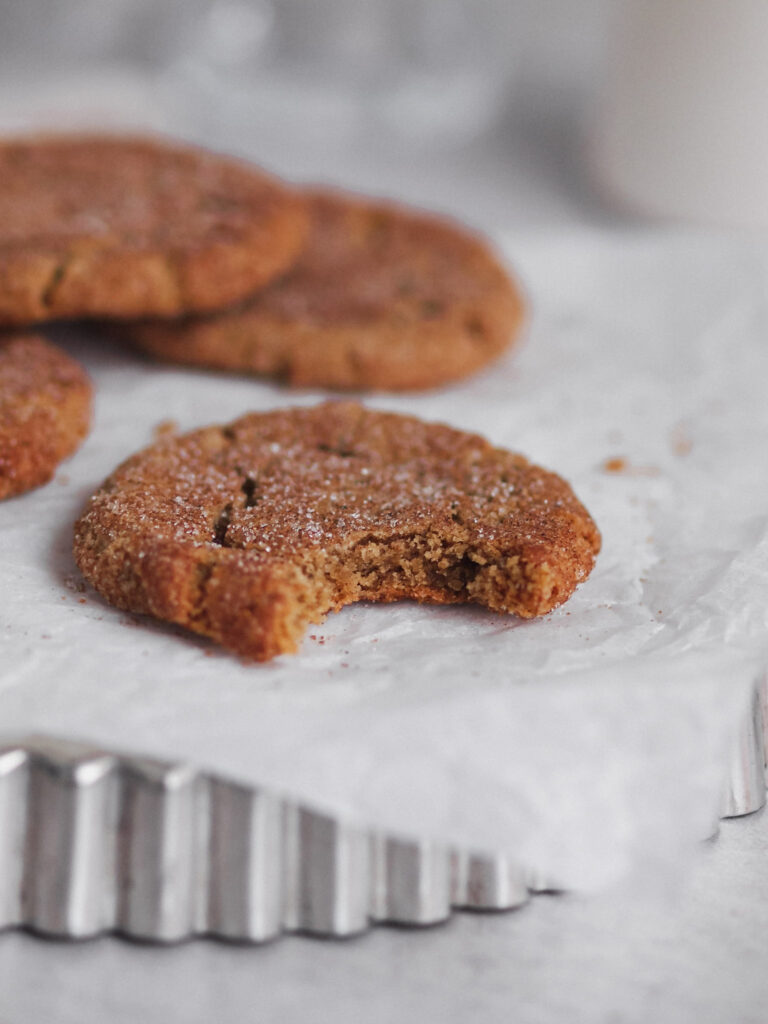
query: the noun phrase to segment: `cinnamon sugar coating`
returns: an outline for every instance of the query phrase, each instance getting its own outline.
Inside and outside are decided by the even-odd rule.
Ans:
[[[322,621],[326,614],[358,600],[391,601],[407,598],[433,603],[471,602],[526,617],[542,615],[564,602],[591,570],[601,542],[596,526],[565,480],[473,435],[410,417],[369,410],[347,401],[248,415],[225,427],[210,427],[160,442],[124,462],[95,494],[75,528],[75,558],[84,575],[108,601],[124,609],[153,615],[209,637],[248,659],[265,660],[297,649],[309,623]]]
[[[0,143],[0,324],[20,324],[66,317],[172,315],[218,308],[242,298],[289,266],[303,240],[307,217],[299,196],[256,168],[196,148],[150,138],[84,135],[21,138]]]
[[[58,464],[75,451],[89,430],[91,410],[91,385],[85,370],[64,352],[35,335],[0,335],[0,499],[14,496],[46,483],[52,476]]]
[[[311,225],[307,241],[295,264],[284,275],[235,309],[207,317],[188,318],[178,322],[152,322],[124,325],[123,335],[157,358],[208,367],[276,376],[295,386],[316,386],[341,389],[418,389],[436,386],[471,374],[500,355],[516,338],[524,315],[520,291],[485,242],[452,222],[401,207],[328,191],[307,191]]]

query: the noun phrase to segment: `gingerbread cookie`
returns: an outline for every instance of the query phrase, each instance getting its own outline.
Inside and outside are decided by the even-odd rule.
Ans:
[[[172,315],[218,308],[243,298],[291,264],[306,231],[306,211],[298,196],[258,169],[196,148],[140,137],[62,136],[22,139],[0,143],[0,324],[17,324],[72,317]]]
[[[437,386],[470,374],[499,356],[515,339],[523,318],[523,303],[517,287],[485,242],[449,221],[392,205],[325,191],[308,192],[311,229],[303,251],[287,273],[242,305],[221,314],[172,322],[127,324],[123,333],[150,354],[172,362],[276,376],[295,386],[346,389],[419,389]]]
[[[16,495],[46,483],[62,460],[74,452],[88,432],[91,412],[91,385],[85,370],[64,352],[35,335],[0,335],[0,499]]]
[[[409,417],[366,409],[355,403],[328,404],[247,415],[227,427],[211,427],[163,441],[123,462],[91,500],[75,529],[75,558],[84,575],[106,599],[121,608],[152,615],[210,637],[240,655],[260,661],[297,650],[308,624],[351,602],[409,599],[434,603],[470,602],[527,618],[542,615],[561,604],[589,574],[600,546],[599,530],[565,481],[516,454],[493,447],[481,437]]]

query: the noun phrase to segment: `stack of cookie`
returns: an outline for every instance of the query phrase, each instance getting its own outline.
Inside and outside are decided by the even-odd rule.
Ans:
[[[53,320],[95,317],[138,349],[167,361],[278,377],[294,385],[342,389],[422,389],[456,380],[491,362],[512,343],[520,327],[523,307],[518,289],[485,242],[454,224],[394,205],[326,190],[292,188],[252,166],[186,146],[139,138],[53,137],[0,144],[0,323],[10,332],[0,336],[0,498],[43,484],[88,431],[90,389],[86,375],[68,356],[20,328]],[[307,623],[352,600],[410,597],[434,602],[468,600],[524,615],[541,614],[563,601],[590,569],[600,541],[593,523],[565,483],[514,455],[500,453],[478,438],[407,418],[377,415],[349,403],[308,412],[275,413],[163,443],[121,468],[90,505],[77,528],[76,555],[83,572],[111,602],[188,626],[258,660],[295,648]]]
[[[0,145],[0,326],[14,329],[46,321],[87,317],[134,318],[208,312],[244,298],[285,270],[297,256],[306,233],[307,216],[303,199],[259,170],[197,150],[148,140],[97,137],[55,138],[10,142]],[[67,356],[34,336],[15,333],[0,336],[0,498],[16,494],[47,481],[59,460],[71,453],[85,434],[91,397],[86,375]]]

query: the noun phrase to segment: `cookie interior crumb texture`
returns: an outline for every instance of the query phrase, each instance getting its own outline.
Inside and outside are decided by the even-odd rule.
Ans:
[[[82,573],[108,601],[124,609],[153,615],[208,636],[248,659],[264,660],[298,649],[308,625],[351,602],[409,599],[438,604],[470,602],[528,618],[541,615],[560,605],[589,574],[600,545],[599,531],[566,482],[515,454],[494,447],[478,436],[408,417],[369,410],[347,401],[248,415],[228,426],[207,428],[160,442],[124,462],[93,497],[75,529],[75,556]]]
[[[62,136],[11,139],[0,143],[0,324],[19,325],[65,317],[177,315],[194,310],[212,310],[240,300],[287,267],[293,260],[306,234],[307,220],[303,200],[275,179],[250,165],[196,148],[149,138],[94,135]]]
[[[62,350],[31,334],[0,334],[0,499],[17,495],[48,482],[60,462],[74,452],[87,434],[90,426],[92,393],[90,381],[84,369]]]
[[[517,339],[523,321],[524,305],[520,289],[486,242],[452,221],[401,206],[328,190],[306,190],[310,227],[306,242],[294,265],[281,277],[236,308],[210,316],[120,325],[120,334],[155,357],[184,364],[275,376],[299,387],[394,390],[431,388],[467,376],[494,360]]]

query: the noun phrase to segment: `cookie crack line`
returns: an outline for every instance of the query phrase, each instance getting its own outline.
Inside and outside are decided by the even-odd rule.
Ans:
[[[68,267],[72,261],[72,257],[59,260],[53,268],[49,276],[49,278],[42,291],[40,301],[41,306],[46,310],[52,309],[55,303],[55,295],[58,288],[65,277]]]
[[[542,616],[566,600],[591,571],[601,543],[598,529],[565,480],[515,454],[497,449],[478,436],[406,416],[377,412],[351,402],[250,414],[228,426],[207,428],[161,443],[125,461],[92,499],[76,527],[75,556],[84,575],[106,599],[122,608],[153,615],[208,636],[244,658],[260,661],[298,650],[309,623],[320,622],[330,612],[360,600],[386,602],[407,599],[436,604],[470,603],[526,618]]]
[[[257,479],[248,475],[242,483],[241,490],[245,497],[244,508],[253,508],[257,505],[259,500]]]
[[[229,501],[214,519],[213,532],[213,542],[220,547],[226,546],[226,534],[231,521],[232,507],[232,503]]]
[[[218,546],[223,547],[229,546],[227,540],[227,532],[231,522],[233,510],[235,506],[234,502],[228,501],[213,518],[212,542]],[[246,509],[255,508],[259,500],[257,490],[258,484],[254,477],[246,476],[240,488],[242,499],[239,504],[239,508]]]

